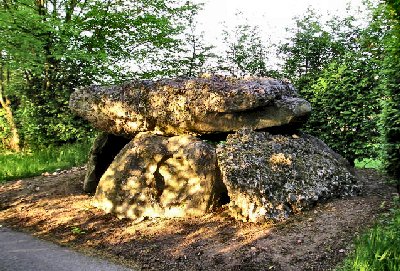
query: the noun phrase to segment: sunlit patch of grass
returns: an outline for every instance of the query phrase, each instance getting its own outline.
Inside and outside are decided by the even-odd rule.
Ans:
[[[67,144],[57,147],[51,146],[29,153],[6,153],[0,154],[0,183],[4,181],[40,175],[40,174],[44,172],[70,168],[74,166],[79,166],[85,164],[91,147],[91,141],[86,142],[82,142],[71,144]]]
[[[400,271],[400,209],[398,196],[396,202],[397,207],[391,210],[391,212],[385,216],[383,216],[379,223],[374,227],[357,239],[355,250],[336,271],[348,271],[352,270],[365,271]]]
[[[356,159],[355,162],[355,167],[358,168],[364,168],[373,169],[377,169],[377,170],[382,168],[382,161],[378,159],[369,158],[365,158],[363,159]]]

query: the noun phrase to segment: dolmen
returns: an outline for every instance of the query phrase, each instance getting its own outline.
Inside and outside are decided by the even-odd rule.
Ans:
[[[324,142],[299,130],[311,114],[311,107],[309,102],[301,98],[289,82],[268,78],[236,78],[215,75],[196,78],[186,78],[134,81],[114,86],[93,86],[77,89],[70,97],[70,108],[76,114],[86,119],[101,132],[95,141],[90,154],[84,185],[85,192],[95,193],[93,200],[95,206],[120,217],[139,220],[156,217],[166,218],[200,216],[226,205],[230,215],[239,220],[257,222],[271,219],[280,220],[332,198],[355,195],[360,190],[353,169],[347,161],[328,147]]]

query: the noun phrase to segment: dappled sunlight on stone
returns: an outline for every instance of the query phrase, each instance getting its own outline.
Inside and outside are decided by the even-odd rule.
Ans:
[[[164,210],[164,217],[169,218],[179,217],[183,217],[185,216],[187,212],[184,210],[186,209],[185,206],[172,206],[174,207],[169,207]],[[203,214],[203,212],[199,211],[196,214],[196,210],[192,210],[190,213],[194,216]]]
[[[306,122],[311,112],[311,104],[300,97],[295,89],[288,81],[257,77],[235,78],[227,76],[212,75],[208,77],[134,81],[112,86],[92,86],[79,89],[71,95],[70,106],[75,113],[89,120],[97,128],[103,131],[132,139],[115,158],[101,179],[94,200],[99,207],[118,216],[140,220],[156,217],[183,217],[198,216],[229,203],[230,215],[242,221],[263,222],[270,219],[283,220],[293,214],[314,206],[317,202],[344,195],[355,195],[358,189],[355,178],[346,161],[327,147],[323,142],[301,133],[298,129]]]
[[[284,165],[289,166],[292,164],[292,160],[291,155],[284,156],[286,155],[283,153],[275,153],[270,156],[269,161],[272,165]]]
[[[115,183],[111,181],[111,179],[104,178],[108,180],[107,181],[103,181],[102,184],[101,188],[104,192],[111,191],[115,189]],[[103,176],[110,176],[112,178],[115,174],[114,170],[113,170],[109,168]]]
[[[292,158],[290,154],[286,155],[283,153],[272,153],[268,161],[272,170],[276,171],[283,167],[288,167],[292,165]]]
[[[72,111],[88,120],[99,129],[113,134],[134,136],[138,132],[152,131],[158,134],[167,135],[193,134],[198,135],[219,132],[231,132],[236,131],[245,126],[255,129],[262,129],[273,126],[279,126],[289,124],[301,124],[307,119],[311,111],[311,105],[299,96],[293,86],[289,82],[268,78],[258,78],[254,77],[242,79],[213,75],[208,77],[187,79],[181,78],[171,79],[136,81],[127,82],[121,85],[105,87],[93,86],[76,90],[71,96],[70,105]]]
[[[199,182],[199,179],[197,178],[195,179],[190,179],[189,182],[190,189],[189,190],[189,194],[201,193],[202,191],[202,187]]]
[[[219,204],[220,194],[226,192],[220,190],[223,186],[218,173],[215,150],[207,143],[188,135],[169,138],[148,133],[140,133],[131,141],[115,159],[101,179],[94,200],[96,206],[108,212],[114,213],[119,217],[127,217],[135,220],[153,217],[174,217],[197,216],[204,214]]]
[[[114,205],[112,201],[105,199],[101,200],[103,201],[99,201],[93,200],[92,204],[93,206],[101,209],[108,213],[112,212],[113,208],[114,210]]]
[[[104,113],[110,113],[116,117],[120,117],[124,118],[127,114],[127,110],[124,107],[123,103],[121,102],[115,102],[107,104],[108,110]]]

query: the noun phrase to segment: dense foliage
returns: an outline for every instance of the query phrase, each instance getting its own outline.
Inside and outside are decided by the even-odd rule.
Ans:
[[[2,135],[10,137],[13,127],[17,129],[22,140],[19,144],[38,145],[54,144],[73,141],[85,137],[89,128],[79,119],[71,115],[67,106],[70,93],[77,87],[97,83],[117,82],[127,77],[138,76],[142,74],[150,74],[155,77],[163,72],[162,64],[172,57],[170,51],[176,51],[180,44],[179,37],[183,32],[187,23],[187,17],[196,8],[190,4],[172,0],[107,1],[97,0],[74,1],[56,0],[52,1],[16,0],[5,0],[0,3],[0,32],[1,88],[0,97],[4,97],[0,114],[0,126]],[[131,74],[125,64],[132,62],[142,68]],[[15,112],[12,116],[6,112]]]
[[[381,117],[381,126],[383,150],[383,157],[385,170],[391,178],[397,182],[397,189],[400,194],[400,5],[399,1],[392,0],[388,0],[383,14],[386,14],[387,24],[390,28],[383,40],[384,44],[385,55],[382,62],[381,74],[383,79],[381,83],[381,88],[384,95],[382,101],[383,111]]]
[[[383,19],[371,21],[369,25],[364,27],[358,26],[354,17],[350,16],[343,18],[334,17],[324,23],[320,21],[314,11],[309,10],[307,15],[297,21],[297,28],[291,30],[292,35],[288,43],[281,44],[280,51],[285,58],[284,67],[284,72],[294,83],[300,92],[304,96],[312,103],[313,111],[312,117],[305,128],[306,131],[321,138],[330,146],[353,163],[355,159],[369,158],[378,158],[380,151],[381,140],[378,126],[382,106],[381,101],[383,97],[381,86],[382,78],[380,71],[382,67],[383,45],[381,41],[386,33]],[[375,8],[374,14],[379,13],[380,6]]]
[[[376,157],[379,144],[379,136],[377,125],[379,110],[379,94],[370,90],[377,86],[377,82],[371,75],[372,68],[360,62],[349,60],[341,62],[333,62],[324,70],[316,81],[311,85],[309,89],[304,89],[302,92],[312,104],[313,108],[313,112],[311,117],[305,128],[309,132],[319,137],[327,143],[334,149],[352,162],[356,159],[360,159],[366,157]]]

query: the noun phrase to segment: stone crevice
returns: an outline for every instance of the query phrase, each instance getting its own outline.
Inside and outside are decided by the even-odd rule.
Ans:
[[[165,188],[165,181],[163,175],[159,173],[160,166],[164,163],[169,159],[173,157],[173,156],[174,155],[170,154],[162,157],[162,158],[157,164],[156,170],[155,170],[153,174],[155,182],[155,187],[156,193],[155,197],[158,202],[160,201],[160,198]]]

